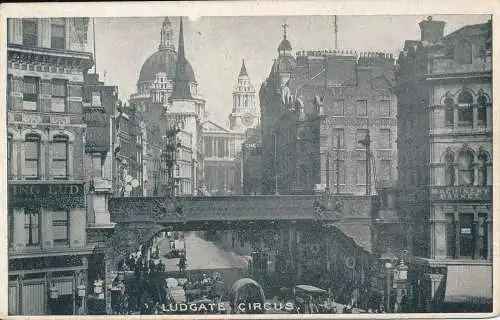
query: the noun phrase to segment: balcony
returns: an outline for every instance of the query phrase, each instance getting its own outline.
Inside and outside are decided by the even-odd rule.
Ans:
[[[437,187],[431,187],[431,199],[434,201],[475,201],[492,202],[492,186],[447,186],[449,187],[442,186]]]

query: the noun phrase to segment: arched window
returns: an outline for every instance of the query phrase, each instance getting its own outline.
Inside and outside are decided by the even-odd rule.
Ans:
[[[485,94],[480,94],[477,100],[478,108],[478,124],[480,124],[485,125],[487,121],[487,113],[488,99]]]
[[[444,101],[445,119],[445,126],[451,126],[451,128],[454,124],[454,102],[452,98],[451,97],[447,97]]]
[[[473,99],[472,94],[466,91],[463,91],[458,97],[458,119],[459,125],[472,125],[473,117]]]
[[[472,45],[469,41],[465,40],[461,40],[457,45],[456,50],[456,60],[458,64],[471,64],[472,62]]]
[[[68,136],[58,135],[53,138],[52,149],[52,161],[50,169],[51,174],[54,179],[68,179]]]
[[[459,185],[473,185],[474,181],[474,176],[473,161],[474,157],[472,152],[468,150],[464,150],[459,153],[458,159],[459,179]]]
[[[12,142],[13,138],[12,134],[8,134],[7,145],[7,163],[8,179],[12,179],[12,153],[13,151],[12,146],[13,148]]]
[[[454,154],[451,150],[447,150],[446,154],[445,155],[445,185],[448,186],[453,186],[455,183],[455,171],[454,164],[455,158]]]
[[[488,180],[489,176],[488,172],[489,160],[489,156],[487,152],[483,150],[481,150],[478,156],[479,164],[480,162],[479,173],[479,181],[480,185],[485,186],[489,185],[488,184]]]
[[[40,143],[41,139],[39,135],[33,134],[28,134],[25,138],[24,146],[25,156],[23,175],[24,175],[25,179],[39,179],[40,169]]]

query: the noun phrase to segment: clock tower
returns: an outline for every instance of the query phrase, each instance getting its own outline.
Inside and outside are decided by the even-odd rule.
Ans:
[[[233,92],[233,106],[232,111],[229,117],[230,123],[230,129],[234,131],[245,131],[249,128],[255,127],[258,123],[258,119],[255,101],[255,89],[251,83],[246,69],[244,60],[243,60],[235,90]]]

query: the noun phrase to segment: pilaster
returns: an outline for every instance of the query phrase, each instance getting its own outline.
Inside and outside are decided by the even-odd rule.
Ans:
[[[444,275],[440,274],[425,274],[425,276],[429,285],[429,295],[430,296],[426,297],[427,312],[435,312],[435,306],[436,308],[434,301],[435,295],[440,285],[444,278]]]
[[[40,18],[39,21],[38,25],[39,29],[38,32],[39,36],[39,40],[38,41],[41,47],[50,48],[51,46],[51,37],[50,32],[51,34],[51,29],[50,18]]]
[[[42,249],[46,249],[54,247],[53,236],[52,215],[52,211],[48,209],[44,208],[41,208],[40,216],[41,222],[41,239]]]
[[[69,213],[70,219],[69,223],[70,235],[70,248],[77,248],[84,247],[86,243],[86,210],[83,208],[72,208]]]
[[[22,19],[20,18],[10,18],[9,20],[8,18],[9,28],[9,43],[15,44],[22,45],[23,41],[22,36]]]

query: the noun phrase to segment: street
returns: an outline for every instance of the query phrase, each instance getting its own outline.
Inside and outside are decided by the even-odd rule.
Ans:
[[[247,259],[234,253],[222,249],[218,247],[213,243],[202,238],[195,233],[197,232],[189,232],[185,234],[185,240],[187,264],[187,270],[206,270],[237,269],[247,269],[248,265]],[[166,271],[177,271],[179,258],[169,259],[164,256],[170,251],[169,243],[169,239],[166,238],[158,244],[161,260],[166,266]]]

